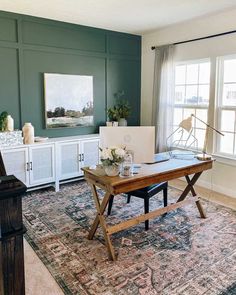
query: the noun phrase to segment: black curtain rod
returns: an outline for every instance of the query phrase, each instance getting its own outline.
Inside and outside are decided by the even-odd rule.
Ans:
[[[177,45],[191,42],[207,39],[213,38],[226,35],[236,33],[236,30],[232,30],[232,31],[225,32],[217,34],[207,36],[193,39],[189,40],[182,41],[174,43],[173,44],[173,45]],[[157,48],[158,47],[160,46],[152,46],[151,49],[153,50]]]

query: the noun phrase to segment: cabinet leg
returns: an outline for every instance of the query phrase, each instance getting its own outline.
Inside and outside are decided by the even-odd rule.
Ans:
[[[55,189],[55,192],[59,192],[60,190],[60,185],[58,180],[56,183],[55,181],[55,187],[54,185]]]

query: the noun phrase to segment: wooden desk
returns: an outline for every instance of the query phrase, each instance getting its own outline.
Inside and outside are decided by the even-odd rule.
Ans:
[[[199,211],[201,218],[206,218],[205,214],[199,199],[194,189],[194,185],[202,173],[204,171],[212,168],[213,161],[200,161],[196,159],[187,160],[177,159],[171,159],[168,161],[149,165],[143,164],[138,174],[128,178],[101,176],[94,170],[87,168],[82,168],[86,180],[91,187],[96,207],[97,213],[96,217],[90,230],[88,238],[92,240],[99,224],[101,225],[106,243],[110,260],[116,260],[113,246],[110,239],[110,235],[138,224],[146,220],[154,218],[165,213],[183,206],[190,203],[195,203]],[[153,211],[122,222],[113,226],[108,227],[106,223],[104,213],[111,196],[142,188],[157,183],[166,181],[185,176],[187,182],[187,186],[178,199],[177,202],[166,207],[157,209]],[[99,200],[96,187],[101,188],[105,193],[101,203]],[[190,190],[192,194],[192,197],[186,198]],[[189,177],[193,174],[192,178]]]

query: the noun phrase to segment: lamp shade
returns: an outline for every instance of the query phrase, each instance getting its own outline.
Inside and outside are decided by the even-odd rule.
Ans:
[[[179,125],[179,127],[181,127],[187,131],[187,132],[191,132],[190,131],[192,127],[192,116],[188,117],[188,118],[181,121]]]

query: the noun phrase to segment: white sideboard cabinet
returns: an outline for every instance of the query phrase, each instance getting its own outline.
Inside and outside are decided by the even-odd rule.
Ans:
[[[23,182],[24,182],[27,187],[31,187],[39,185],[43,185],[49,183],[55,182],[55,165],[54,144],[37,144],[33,145],[28,145],[24,147],[4,148],[2,152],[3,159],[7,174],[9,175],[13,174],[14,175]]]
[[[22,145],[2,148],[1,152],[6,169],[8,175],[14,174],[18,178],[30,189],[38,188],[44,186],[53,184],[56,190],[59,190],[60,181],[71,181],[76,178],[83,177],[82,167],[96,165],[99,161],[99,135],[95,134],[89,135],[56,138],[50,139],[45,142],[37,143],[30,145]]]
[[[74,140],[68,142],[68,141],[58,143],[57,150],[58,148],[58,158],[57,158],[59,170],[59,180],[64,180],[75,177],[82,176],[83,174],[81,168],[85,166],[90,166],[98,164],[99,158],[99,137],[94,139]]]

